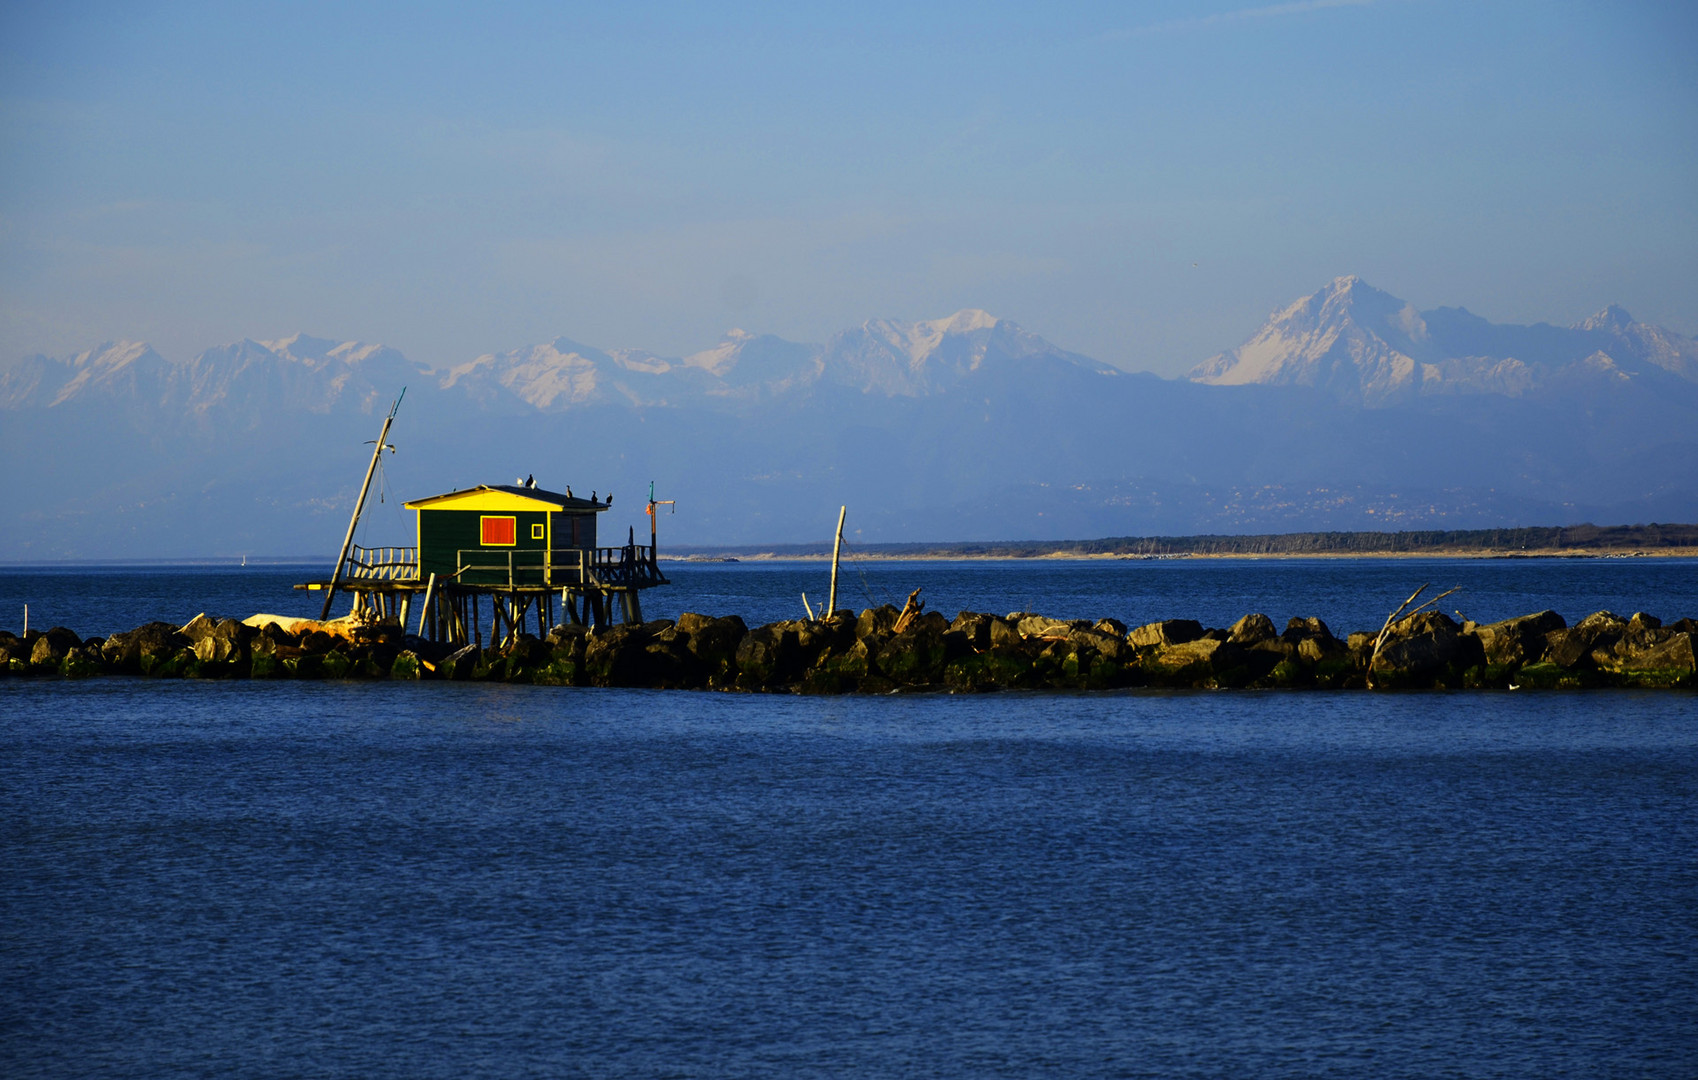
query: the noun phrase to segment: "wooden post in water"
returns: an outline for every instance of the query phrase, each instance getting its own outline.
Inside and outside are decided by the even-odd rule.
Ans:
[[[333,599],[337,589],[342,569],[349,552],[372,478],[386,444],[386,437],[405,392],[405,386],[398,396],[385,420],[363,483],[326,595],[320,618],[321,622],[329,618]]]
[[[846,514],[846,504],[840,508],[840,517],[837,525],[832,564],[830,591],[826,614],[826,618],[830,618],[835,612],[837,603],[839,562],[844,522]]]
[[[435,589],[437,575],[433,571],[429,576],[421,610],[421,617],[419,627],[418,636],[425,637],[425,630],[426,622],[430,615],[430,607]]]

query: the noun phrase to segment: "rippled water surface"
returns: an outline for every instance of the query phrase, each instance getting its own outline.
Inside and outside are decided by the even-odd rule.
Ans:
[[[5,1076],[519,1077],[794,1076],[1691,1076],[1698,1057],[1698,711],[1690,694],[1420,695],[1221,693],[815,699],[454,684],[169,683],[103,678],[77,683],[0,680],[0,1064]]]
[[[1572,622],[1596,610],[1647,611],[1668,621],[1698,614],[1698,560],[1644,557],[1615,559],[1239,559],[1036,561],[845,561],[840,577],[839,606],[858,609],[877,603],[901,604],[910,590],[920,586],[929,608],[951,617],[961,610],[993,612],[1034,611],[1060,618],[1116,618],[1130,625],[1168,618],[1191,618],[1226,627],[1250,611],[1271,615],[1281,627],[1291,616],[1321,616],[1338,633],[1379,627],[1386,614],[1421,583],[1463,588],[1443,606],[1482,623],[1553,607]],[[86,635],[105,635],[156,619],[185,623],[197,613],[242,617],[260,612],[316,618],[323,594],[292,590],[292,583],[327,577],[326,565],[286,567],[0,568],[0,628],[20,628],[23,605],[30,604],[32,626],[66,625]],[[818,611],[829,593],[829,565],[816,562],[747,562],[734,564],[664,563],[672,585],[644,593],[645,616],[674,619],[681,611],[740,615],[751,625],[804,616],[802,593]]]
[[[1365,695],[1280,693],[933,696],[827,699],[453,684],[153,682],[109,677],[77,683],[0,679],[0,1074],[8,1076],[508,1077],[1003,1076],[1694,1076],[1698,1047],[1698,699],[1687,693]],[[1639,559],[848,564],[841,606],[896,600],[921,585],[933,608],[1229,623],[1246,612],[1323,616],[1339,631],[1373,626],[1421,580],[1465,587],[1446,607],[1483,621],[1552,606],[1572,621],[1595,609],[1698,616],[1698,562]],[[199,612],[314,614],[318,598],[288,588],[324,568],[0,570],[0,626],[67,624],[90,635]],[[644,598],[651,618],[687,610],[742,614],[751,624],[795,616],[827,591],[821,564],[671,565],[674,585]]]

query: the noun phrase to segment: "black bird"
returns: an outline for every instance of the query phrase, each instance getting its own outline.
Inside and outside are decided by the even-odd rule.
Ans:
[[[571,490],[570,485],[567,485],[566,490],[566,497],[570,498],[574,497]]]
[[[534,474],[528,474],[525,483],[525,487],[530,488],[535,488]]]
[[[591,502],[593,503],[597,501],[597,495],[596,491],[592,489]]]
[[[608,497],[605,501],[605,505],[611,506],[611,491]]]

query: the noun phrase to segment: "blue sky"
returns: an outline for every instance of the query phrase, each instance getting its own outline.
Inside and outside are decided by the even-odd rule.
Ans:
[[[1698,16],[1688,4],[1317,2],[1094,5],[643,5],[101,4],[4,4],[0,16],[0,358],[73,352],[110,338],[143,338],[179,358],[223,341],[294,333],[385,342],[433,365],[556,337],[677,354],[707,347],[732,325],[812,341],[871,317],[921,318],[982,306],[1065,346],[1120,365],[1172,374],[1246,336],[1271,309],[1348,272],[1423,306],[1464,305],[1493,320],[1573,322],[1609,302],[1688,334],[1698,329]]]

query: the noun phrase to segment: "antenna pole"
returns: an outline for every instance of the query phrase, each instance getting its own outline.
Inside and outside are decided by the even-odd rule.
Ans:
[[[332,602],[340,581],[342,570],[348,556],[373,476],[382,452],[386,446],[386,437],[405,392],[404,386],[402,393],[398,396],[385,420],[375,446],[372,459],[368,467],[328,589],[320,617],[320,622],[329,619]]]
[[[825,617],[830,618],[836,611],[839,562],[846,509],[845,505],[840,508],[840,515],[837,527],[833,554],[830,593]]]
[[[646,511],[650,519],[651,529],[650,562],[655,563],[657,556],[657,508],[661,505],[675,506],[676,500],[656,500],[654,496],[655,492],[655,482],[651,480],[649,496]]]

